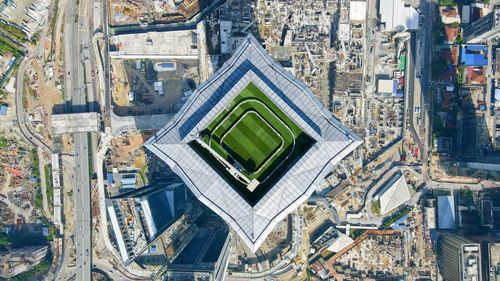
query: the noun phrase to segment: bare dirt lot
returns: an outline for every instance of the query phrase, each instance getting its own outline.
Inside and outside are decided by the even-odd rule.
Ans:
[[[133,133],[122,135],[117,137],[112,140],[112,156],[111,160],[116,167],[124,166],[124,167],[140,169],[145,165],[147,160],[144,151],[142,148],[143,144],[148,138],[152,136],[152,132],[145,132],[143,133]]]
[[[29,119],[36,132],[48,142],[52,142],[50,119],[54,105],[58,105],[63,103],[62,99],[52,81],[45,79],[43,68],[39,62],[34,60],[30,65],[27,72],[26,82],[27,84],[26,91],[23,102],[27,111]]]
[[[154,65],[166,61],[138,60],[122,60],[115,59],[111,60],[112,68],[113,89],[112,91],[114,107],[114,112],[118,115],[133,115],[174,113],[178,111],[182,105],[187,99],[189,92],[195,89],[198,82],[198,69],[196,61],[167,61],[175,64],[175,69],[164,71],[156,71]],[[160,90],[154,88],[154,82],[160,82]]]

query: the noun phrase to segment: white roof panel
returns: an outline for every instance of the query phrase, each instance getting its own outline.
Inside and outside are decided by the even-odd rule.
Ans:
[[[350,21],[366,21],[367,3],[364,1],[350,1]]]
[[[409,189],[406,182],[405,175],[399,174],[388,181],[385,186],[380,193],[380,210],[382,215],[387,214],[394,210],[406,202],[411,198]]]
[[[416,9],[401,0],[380,0],[379,5],[379,9],[380,19],[382,23],[385,23],[385,31],[393,31],[397,29],[408,30],[413,30],[418,29],[419,21],[419,14]]]

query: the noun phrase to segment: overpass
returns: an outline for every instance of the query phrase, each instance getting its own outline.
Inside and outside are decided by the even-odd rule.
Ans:
[[[51,115],[52,132],[55,134],[74,133],[99,132],[99,114],[96,112],[83,112],[81,113],[53,114]]]

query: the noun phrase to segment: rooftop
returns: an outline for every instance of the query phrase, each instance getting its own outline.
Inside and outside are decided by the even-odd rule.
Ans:
[[[133,34],[114,35],[110,39],[111,44],[110,55],[111,57],[120,58],[166,58],[189,59],[198,59],[197,40],[197,33],[193,30],[182,30],[180,31],[156,32]]]
[[[380,0],[379,5],[380,21],[385,24],[385,31],[394,31],[399,29],[399,31],[409,30],[413,30],[418,29],[419,23],[419,14],[416,9],[411,6],[407,5],[401,0]]]
[[[406,202],[411,199],[410,191],[407,185],[405,177],[401,174],[397,174],[389,180],[379,192],[376,196],[380,201],[380,211],[382,215],[389,213],[397,208]]]
[[[461,45],[461,63],[466,65],[467,66],[486,66],[488,63],[487,53],[488,49],[486,45],[474,45],[469,44],[465,45]]]
[[[147,142],[146,146],[163,160],[181,177],[198,199],[229,223],[251,250],[256,251],[276,224],[308,198],[323,179],[339,161],[351,152],[361,143],[360,139],[336,120],[332,115],[315,97],[304,84],[291,75],[269,56],[254,37],[249,35],[231,58],[223,65],[221,69],[199,87],[172,121]],[[241,144],[247,138],[257,139],[265,144]],[[301,135],[308,140],[304,146],[296,151],[301,155],[294,155],[296,148],[300,146]],[[255,129],[248,133],[248,126]],[[206,134],[212,130],[213,134]]]
[[[486,84],[486,72],[484,68],[482,67],[474,67],[470,66],[472,67],[467,67],[465,72],[466,78],[466,85],[482,85]]]
[[[452,196],[438,196],[437,206],[438,208],[438,228],[441,229],[453,229],[455,226],[455,208],[454,197]]]

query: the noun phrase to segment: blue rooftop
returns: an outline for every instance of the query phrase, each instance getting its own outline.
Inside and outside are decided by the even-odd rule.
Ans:
[[[486,45],[462,45],[461,48],[461,57],[460,62],[461,64],[465,64],[467,66],[486,66],[488,63],[487,55],[488,51],[488,49]]]
[[[7,113],[8,107],[6,106],[2,106],[4,105],[0,106],[0,115],[6,115]]]

